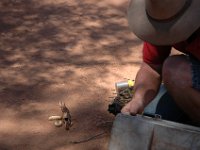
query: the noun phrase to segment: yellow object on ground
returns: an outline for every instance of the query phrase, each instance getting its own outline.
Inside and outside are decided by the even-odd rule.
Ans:
[[[129,87],[133,87],[134,85],[134,81],[132,80],[128,80],[128,85]]]

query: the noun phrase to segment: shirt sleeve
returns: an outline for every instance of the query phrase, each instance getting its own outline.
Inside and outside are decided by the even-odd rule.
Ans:
[[[187,47],[186,46],[186,51],[190,54],[191,54],[195,57],[200,60],[200,33],[198,33],[191,42],[190,41]]]
[[[164,61],[169,55],[171,51],[171,46],[158,46],[151,44],[147,42],[144,42],[143,47],[143,61],[148,64],[161,65],[162,65]]]

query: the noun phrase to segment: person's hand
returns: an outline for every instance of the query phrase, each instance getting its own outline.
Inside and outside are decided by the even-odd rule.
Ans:
[[[141,114],[143,112],[144,108],[144,106],[142,100],[138,101],[134,100],[132,100],[124,106],[121,111],[121,113],[131,115]]]

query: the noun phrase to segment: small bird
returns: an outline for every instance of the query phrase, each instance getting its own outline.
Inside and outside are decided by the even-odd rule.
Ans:
[[[70,112],[68,108],[66,107],[65,102],[64,104],[61,100],[59,103],[62,113],[62,117],[61,115],[64,125],[65,125],[65,129],[68,130],[69,130],[72,125],[72,122]]]
[[[69,109],[66,107],[65,102],[64,104],[61,100],[59,103],[60,109],[61,107],[62,115],[60,116],[51,116],[49,117],[49,121],[54,121],[54,125],[57,127],[60,127],[64,124],[66,130],[69,130],[72,125],[72,120]]]

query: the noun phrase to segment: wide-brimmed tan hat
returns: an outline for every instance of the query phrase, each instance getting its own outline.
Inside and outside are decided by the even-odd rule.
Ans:
[[[131,0],[128,9],[128,20],[130,29],[141,39],[156,45],[169,45],[180,42],[185,40],[194,32],[200,27],[200,0]]]

